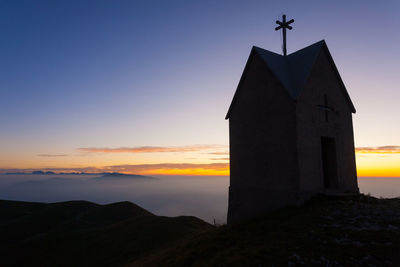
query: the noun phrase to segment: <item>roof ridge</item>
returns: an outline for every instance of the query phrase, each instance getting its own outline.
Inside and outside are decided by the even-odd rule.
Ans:
[[[284,57],[284,56],[279,54],[272,51],[267,50],[263,48],[257,46],[253,46],[253,49],[263,50],[260,52],[267,52],[273,54],[277,56]]]
[[[297,51],[287,56],[280,55],[264,49],[253,46],[254,50],[259,54],[268,67],[293,99],[297,99],[300,92],[308,78],[317,56],[326,41],[322,40]]]
[[[312,44],[308,46],[303,48],[291,53],[292,54],[287,55],[287,57],[289,57],[298,53],[299,52],[301,52],[310,48],[314,46],[321,45],[321,47],[324,43],[326,46],[326,43],[324,39],[321,40]]]
[[[343,92],[352,112],[355,113],[355,109],[349,96],[345,86],[342,81],[331,55],[324,39],[301,49],[286,56],[284,56],[257,46],[253,46],[250,55],[238,86],[238,90],[242,81],[248,66],[251,56],[255,53],[259,56],[266,66],[292,99],[296,100],[309,78],[316,61],[322,50],[326,52],[331,65],[332,65],[338,80],[341,85]],[[236,91],[233,99],[225,119],[229,118],[233,103],[237,96],[237,91]]]

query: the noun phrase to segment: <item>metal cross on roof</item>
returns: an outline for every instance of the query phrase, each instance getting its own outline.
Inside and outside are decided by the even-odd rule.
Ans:
[[[286,44],[286,29],[292,30],[292,27],[288,25],[294,22],[294,19],[292,19],[288,21],[286,21],[286,15],[283,15],[282,17],[282,21],[281,23],[278,19],[276,22],[279,26],[275,28],[276,31],[282,29],[283,37],[283,53],[285,57],[287,55]]]

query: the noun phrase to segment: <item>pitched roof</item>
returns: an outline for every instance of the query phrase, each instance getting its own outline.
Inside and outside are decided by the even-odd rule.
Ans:
[[[311,72],[313,66],[321,50],[324,49],[333,68],[335,73],[351,111],[355,114],[355,109],[332,58],[324,40],[320,41],[286,56],[286,57],[258,47],[253,46],[250,56],[254,53],[257,53],[262,59],[267,66],[293,99],[296,100],[305,84]],[[237,96],[237,91],[226,116],[228,120],[233,105]],[[247,66],[246,64],[244,73],[246,72]],[[240,82],[238,87],[240,87]]]

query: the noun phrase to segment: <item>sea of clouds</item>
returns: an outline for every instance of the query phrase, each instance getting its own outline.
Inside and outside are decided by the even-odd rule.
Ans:
[[[102,174],[96,175],[51,174],[47,175],[21,174],[0,174],[0,199],[41,202],[56,202],[74,200],[85,200],[102,204],[124,201],[130,201],[158,215],[171,216],[189,215],[198,217],[208,222],[225,223],[227,213],[229,176],[157,176],[152,178],[108,176],[102,178]],[[358,179],[360,191],[364,193],[368,193],[376,197],[400,197],[400,178],[362,178]]]
[[[57,174],[45,175],[23,174],[0,174],[0,199],[41,202],[56,202],[74,200],[85,200],[102,204],[124,201],[130,201],[158,215],[173,216],[186,215],[195,216],[209,222],[225,223],[227,209],[229,176],[158,176],[153,178],[127,177],[110,176],[101,178],[103,175],[87,175]]]

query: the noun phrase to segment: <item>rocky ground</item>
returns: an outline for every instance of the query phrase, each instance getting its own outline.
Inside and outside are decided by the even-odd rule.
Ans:
[[[149,266],[157,266],[163,262],[163,266],[188,266],[192,265],[201,266],[400,266],[400,199],[378,199],[361,195],[350,197],[329,197],[323,196],[317,197],[302,207],[288,208],[247,223],[233,226],[223,226],[201,234],[181,244],[181,245],[132,263],[132,266],[144,265]]]

